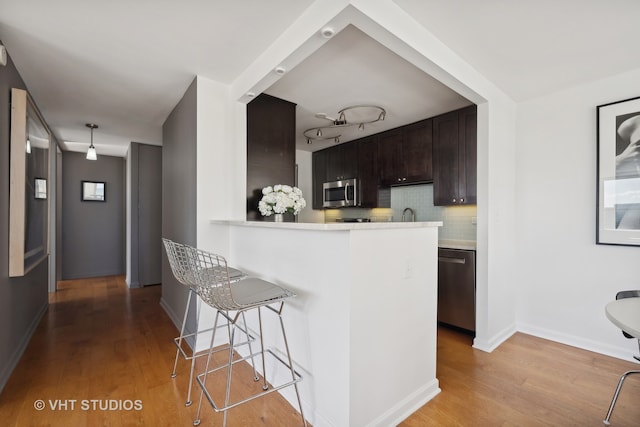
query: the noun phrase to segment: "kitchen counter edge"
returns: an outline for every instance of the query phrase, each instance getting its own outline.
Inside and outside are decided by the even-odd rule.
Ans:
[[[290,229],[307,230],[323,230],[330,231],[353,230],[397,229],[436,227],[440,227],[444,224],[440,221],[414,222],[380,222],[358,223],[311,223],[283,222],[277,223],[273,222],[251,221],[218,220],[213,219],[209,221],[212,224],[229,225],[249,227]]]

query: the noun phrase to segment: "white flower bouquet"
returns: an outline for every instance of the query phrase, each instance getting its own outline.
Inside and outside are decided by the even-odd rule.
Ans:
[[[302,192],[299,188],[286,185],[279,185],[269,186],[262,189],[263,196],[258,205],[258,209],[263,216],[269,216],[273,214],[282,214],[289,212],[297,215],[307,204],[302,196]]]

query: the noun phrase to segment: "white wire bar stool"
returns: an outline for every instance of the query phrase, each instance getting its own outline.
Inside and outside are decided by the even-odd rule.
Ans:
[[[290,386],[294,386],[298,405],[303,424],[307,426],[302,407],[298,385],[303,377],[294,369],[282,317],[284,302],[287,298],[295,296],[293,292],[259,278],[249,277],[231,285],[227,264],[225,257],[197,249],[188,255],[195,257],[194,262],[197,266],[196,282],[199,286],[199,294],[202,300],[217,310],[208,358],[204,372],[195,377],[201,388],[200,398],[194,426],[199,425],[203,398],[205,396],[215,412],[223,412],[223,426],[227,425],[228,410],[244,403]],[[262,392],[231,402],[231,391],[233,366],[237,363],[251,359],[252,363],[254,358],[259,356],[262,363]],[[260,339],[260,350],[254,353],[249,345],[249,355],[234,358],[236,328],[242,330],[238,325],[238,320],[247,312],[254,309],[257,311],[258,325],[258,335]],[[286,353],[286,360],[277,355],[272,348],[265,349],[263,337],[261,308],[267,308],[278,316]],[[210,369],[211,356],[214,351],[215,330],[219,316],[223,316],[231,326],[228,350],[228,359],[223,365]],[[224,405],[216,404],[207,387],[207,376],[212,373],[226,368],[226,383]],[[290,372],[291,379],[276,385],[267,382],[265,355],[270,355]],[[259,380],[254,365],[254,382]]]
[[[185,332],[192,296],[197,295],[198,287],[194,280],[195,276],[194,272],[193,257],[188,254],[196,249],[188,245],[181,244],[165,238],[162,238],[172,272],[178,282],[188,287],[189,290],[184,314],[179,337],[174,338],[174,343],[177,348],[171,377],[175,379],[177,369],[178,361],[181,355],[185,360],[191,361],[188,392],[185,406],[190,406],[192,403],[191,396],[195,367],[196,358],[209,354],[205,352],[197,354],[192,351],[190,354],[186,352],[183,346],[183,340],[195,337],[200,333],[213,332],[213,328],[209,328],[202,331],[198,331],[198,317],[196,313],[196,332],[184,334]],[[229,268],[230,281],[234,282],[248,276],[241,271],[233,268]],[[245,327],[244,331],[246,331],[246,322]]]

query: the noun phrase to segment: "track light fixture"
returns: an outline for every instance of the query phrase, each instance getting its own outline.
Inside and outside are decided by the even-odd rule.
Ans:
[[[386,111],[381,107],[374,105],[356,105],[340,109],[337,118],[333,118],[325,113],[316,113],[315,117],[327,120],[331,122],[329,125],[316,127],[305,130],[303,133],[308,145],[315,141],[321,141],[332,140],[336,143],[339,143],[342,136],[341,129],[357,125],[358,129],[363,131],[366,124],[374,123],[385,119],[386,115]]]

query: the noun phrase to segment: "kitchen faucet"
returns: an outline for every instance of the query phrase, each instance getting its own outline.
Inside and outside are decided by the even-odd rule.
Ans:
[[[405,222],[405,214],[408,210],[411,214],[411,222],[415,222],[415,212],[412,208],[408,207],[404,209],[402,213],[402,222]]]

